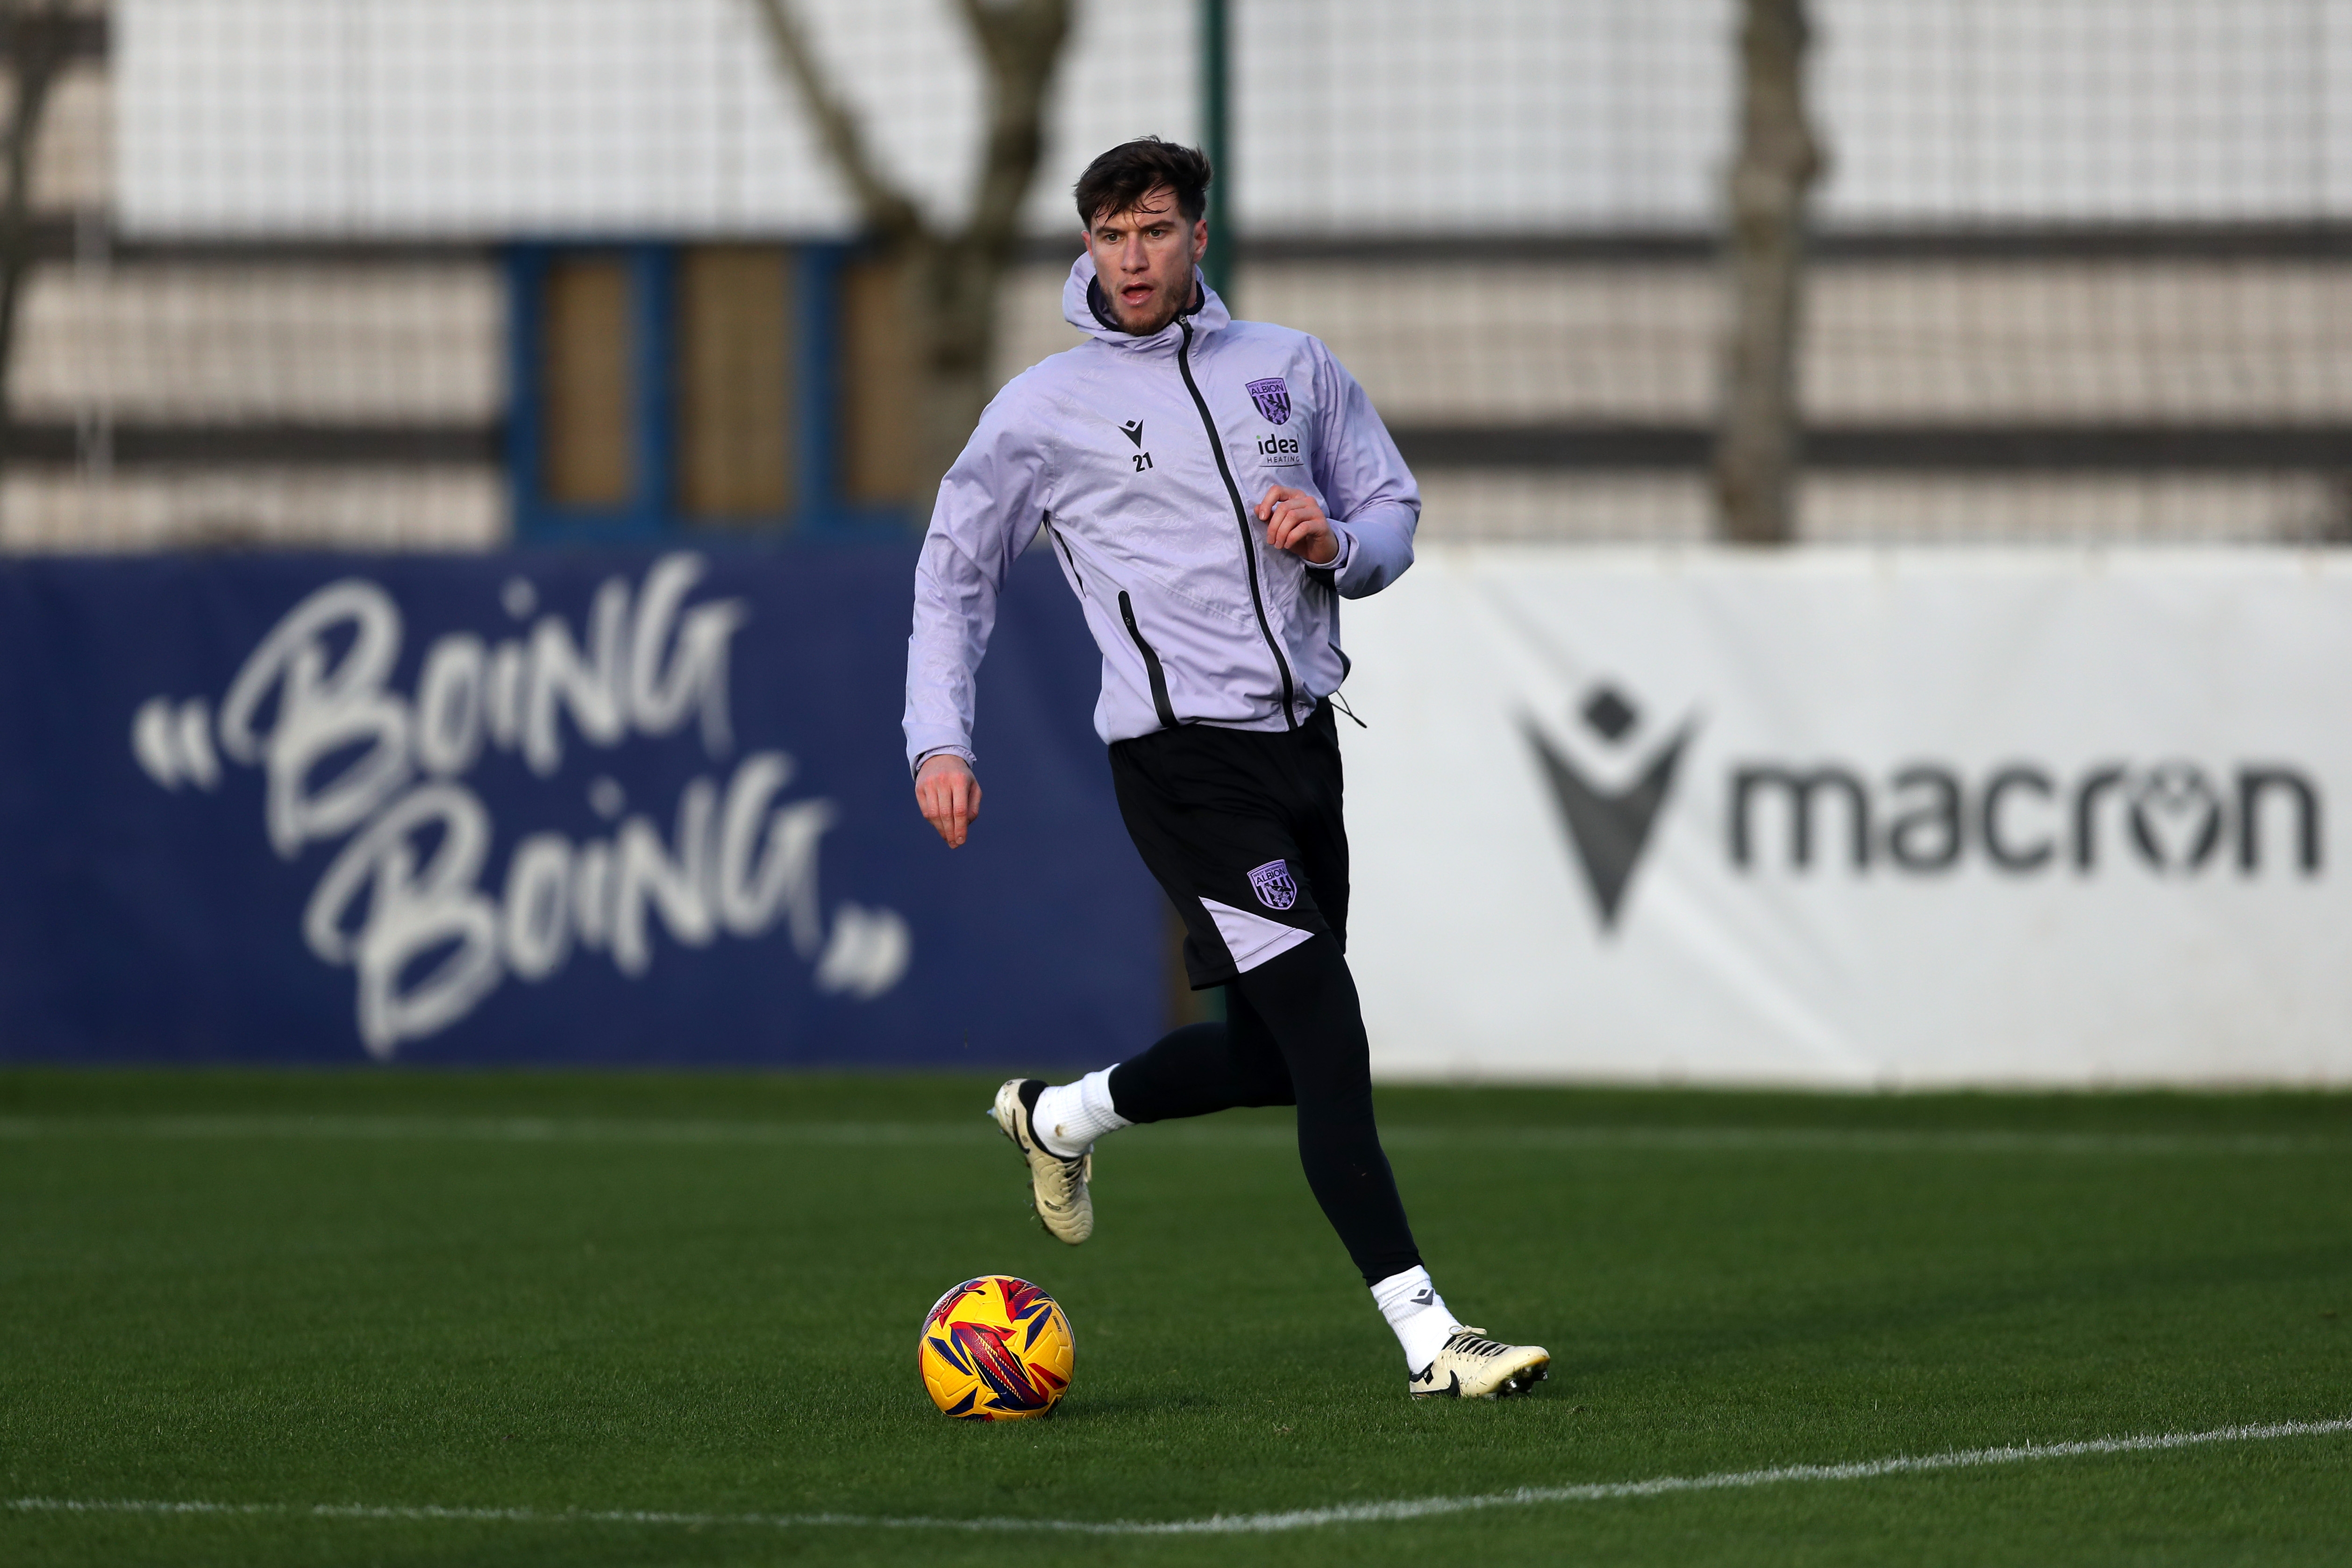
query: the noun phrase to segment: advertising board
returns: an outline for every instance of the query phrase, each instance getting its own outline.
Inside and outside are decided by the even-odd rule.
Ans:
[[[0,1060],[930,1066],[1099,1065],[1151,1038],[1167,1017],[1163,902],[1124,837],[1090,718],[1099,660],[1071,598],[1043,558],[1017,565],[988,663],[976,741],[991,781],[986,823],[967,847],[950,853],[915,813],[899,730],[913,557],[901,546],[456,557],[232,556],[19,562],[0,567]]]
[[[1388,1076],[1824,1085],[2352,1082],[2352,897],[2335,836],[2352,775],[2352,563],[2332,553],[2244,551],[1738,552],[1430,547],[1393,591],[1349,609],[1349,700],[1371,727],[1349,732],[1349,807],[1357,879],[1351,941],[1379,1071]]]

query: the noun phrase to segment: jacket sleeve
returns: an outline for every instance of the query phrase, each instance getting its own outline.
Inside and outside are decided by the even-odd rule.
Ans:
[[[1341,553],[1332,567],[1342,597],[1360,598],[1384,589],[1411,565],[1421,503],[1416,483],[1363,388],[1319,341],[1315,344],[1318,422],[1315,446],[1316,478],[1340,542]]]
[[[976,710],[976,676],[995,624],[1000,591],[1012,563],[1034,532],[1043,512],[1045,460],[1034,437],[1016,432],[1013,413],[1020,400],[1017,381],[992,402],[962,452],[942,480],[916,570],[903,723],[910,771],[927,755],[945,751],[973,760],[971,745]]]

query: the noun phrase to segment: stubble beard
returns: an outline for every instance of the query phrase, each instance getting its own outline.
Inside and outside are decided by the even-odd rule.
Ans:
[[[1152,336],[1163,330],[1180,315],[1191,301],[1192,288],[1192,267],[1188,264],[1184,268],[1181,279],[1155,291],[1148,300],[1148,314],[1131,322],[1124,313],[1125,302],[1113,297],[1114,314],[1118,315],[1122,329],[1130,335],[1139,337]]]

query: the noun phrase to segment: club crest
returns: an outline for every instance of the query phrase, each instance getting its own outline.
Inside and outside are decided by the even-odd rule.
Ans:
[[[1286,424],[1290,416],[1291,405],[1285,380],[1279,376],[1248,382],[1245,386],[1262,416],[1276,426]]]
[[[1269,909],[1279,911],[1290,910],[1297,900],[1298,889],[1284,860],[1277,859],[1250,870],[1248,876],[1253,889],[1260,902]]]

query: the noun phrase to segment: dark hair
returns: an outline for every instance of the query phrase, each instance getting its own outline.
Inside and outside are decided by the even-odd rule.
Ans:
[[[1089,164],[1075,186],[1076,204],[1083,224],[1090,227],[1099,216],[1129,211],[1156,189],[1172,189],[1179,210],[1188,221],[1199,221],[1205,210],[1206,194],[1213,177],[1211,163],[1200,151],[1152,136],[1129,142],[1101,154]]]

